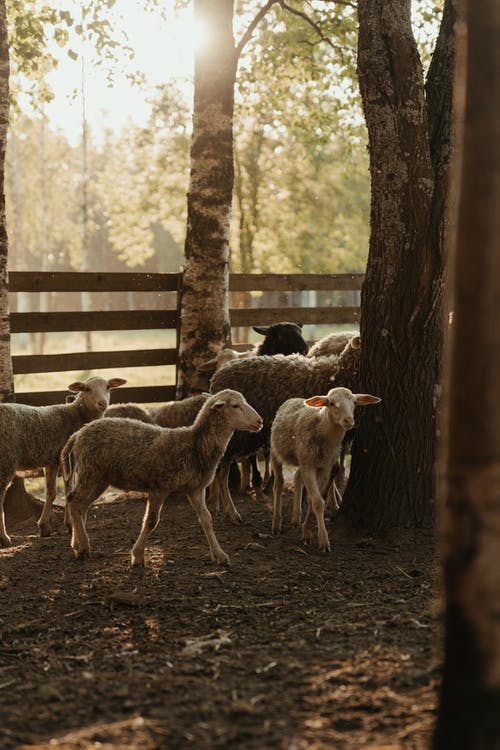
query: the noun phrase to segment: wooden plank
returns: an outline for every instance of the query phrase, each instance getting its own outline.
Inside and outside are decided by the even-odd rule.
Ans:
[[[11,333],[38,332],[63,332],[84,331],[172,329],[176,329],[177,315],[177,310],[132,310],[130,311],[59,312],[48,312],[12,313],[10,317]]]
[[[230,274],[229,291],[291,291],[314,290],[322,291],[351,290],[357,290],[361,289],[365,274]]]
[[[307,324],[343,324],[358,323],[360,318],[360,307],[342,306],[344,307],[284,308],[266,308],[234,309],[230,310],[231,327],[273,324],[282,321],[289,321]]]
[[[14,374],[43,373],[84,370],[108,369],[112,368],[175,365],[177,361],[176,349],[171,349],[85,352],[41,355],[16,355],[12,357]]]
[[[181,275],[180,273],[97,273],[65,272],[24,272],[16,271],[9,273],[9,292],[80,292],[84,291],[95,292],[138,291],[178,291]]]
[[[175,399],[175,385],[168,385],[166,386],[122,387],[111,392],[111,403],[115,403],[133,401],[139,403],[160,403]],[[16,401],[20,403],[37,406],[64,403],[69,391],[47,391],[43,392],[32,392],[16,393]]]

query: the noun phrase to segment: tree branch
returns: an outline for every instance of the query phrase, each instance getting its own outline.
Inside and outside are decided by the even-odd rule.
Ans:
[[[243,49],[250,39],[254,31],[258,24],[270,9],[274,5],[280,2],[280,0],[269,0],[258,12],[244,33],[235,49],[237,60],[239,57]]]
[[[299,10],[292,7],[284,0],[278,0],[280,5],[282,9],[286,10],[295,15],[299,17],[311,26],[316,32],[321,39],[330,45],[333,49],[337,49],[335,45],[331,41],[323,32],[320,26],[311,18],[304,12]],[[340,4],[348,4],[343,2]],[[336,2],[339,0],[335,0]]]

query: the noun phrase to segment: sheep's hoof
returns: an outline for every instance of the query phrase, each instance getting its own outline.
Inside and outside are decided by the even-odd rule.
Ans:
[[[47,537],[51,535],[51,529],[49,524],[45,522],[37,524],[39,525],[39,533],[40,537]]]
[[[229,517],[231,522],[235,523],[236,524],[241,524],[243,523],[243,519],[241,515],[237,512],[235,514],[231,514]]]
[[[73,548],[73,551],[76,559],[81,559],[90,558],[90,549],[88,548]]]
[[[0,547],[4,547],[6,548],[12,546],[12,542],[10,538],[11,537],[5,536],[0,539]]]
[[[329,539],[328,541],[328,537],[326,540],[318,541],[318,544],[320,551],[328,553],[331,551]]]
[[[230,559],[228,555],[224,552],[222,550],[221,553],[217,553],[214,557],[216,562],[222,565],[226,565],[226,566],[230,567]]]
[[[281,524],[277,525],[273,525],[272,529],[272,533],[275,535],[281,534],[282,532],[282,528]]]
[[[131,560],[131,564],[133,568],[137,570],[140,569],[144,569],[145,567],[145,563],[144,558],[141,558],[132,556]]]

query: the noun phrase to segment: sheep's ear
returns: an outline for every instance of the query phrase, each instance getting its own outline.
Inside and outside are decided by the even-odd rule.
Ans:
[[[314,396],[303,401],[305,404],[312,407],[319,408],[328,404],[328,398],[325,396]]]
[[[381,398],[367,394],[354,394],[354,399],[355,397],[356,404],[361,406],[379,403],[381,400]]]
[[[360,349],[361,347],[361,337],[359,336],[354,336],[350,341],[350,346],[354,349]]]
[[[108,380],[108,384],[109,388],[116,388],[120,386],[126,384],[127,380],[120,378],[113,378]]]
[[[301,323],[296,323],[295,326],[296,324],[298,328],[301,329],[303,328],[303,324]]]
[[[68,390],[72,391],[73,392],[80,392],[84,390],[86,386],[85,382],[79,381],[75,381],[75,382],[68,386]]]
[[[227,405],[225,401],[221,399],[216,401],[211,405],[211,409],[216,410],[214,411],[219,411],[226,407]]]
[[[216,370],[217,360],[218,359],[214,358],[198,365],[197,370],[203,372],[208,372]]]
[[[258,333],[265,336],[269,332],[270,328],[270,326],[252,326],[253,330]]]

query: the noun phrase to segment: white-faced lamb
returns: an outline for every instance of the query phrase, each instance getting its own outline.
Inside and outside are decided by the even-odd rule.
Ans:
[[[234,520],[239,520],[240,516],[235,508],[229,491],[227,479],[230,462],[254,454],[262,447],[269,448],[269,442],[271,425],[277,411],[283,402],[292,397],[307,398],[319,393],[325,393],[334,385],[347,387],[354,391],[358,391],[360,349],[352,346],[349,342],[340,356],[332,355],[325,357],[309,358],[298,354],[287,356],[264,356],[229,363],[214,375],[211,382],[211,391],[215,393],[224,388],[233,388],[241,391],[249,403],[262,415],[264,422],[263,431],[257,435],[247,435],[236,431],[229,444],[216,476],[216,485],[210,490],[213,504],[220,500],[227,514]]]
[[[135,490],[148,493],[148,500],[140,534],[132,549],[131,557],[132,565],[144,566],[144,549],[147,538],[158,524],[162,507],[167,496],[174,494],[185,494],[196,512],[207,539],[212,559],[222,563],[229,563],[229,558],[219,545],[213,529],[212,518],[205,504],[205,489],[212,480],[217,466],[235,429],[256,432],[262,428],[262,419],[238,391],[226,389],[206,400],[193,424],[189,427],[165,428],[127,419],[105,419],[85,426],[71,437],[62,452],[63,473],[67,482],[73,476],[73,485],[67,496],[72,528],[72,547],[77,558],[90,556],[90,545],[85,526],[87,512],[92,503],[111,485],[125,491]]]
[[[325,494],[330,484],[333,465],[339,462],[342,443],[345,433],[354,426],[354,407],[379,403],[381,399],[373,395],[353,393],[348,388],[338,387],[332,389],[324,396],[315,396],[307,399],[293,398],[286,401],[277,411],[271,430],[271,464],[274,476],[273,494],[274,498],[272,528],[274,534],[282,530],[281,496],[283,487],[283,463],[298,466],[294,479],[294,500],[292,524],[299,525],[301,518],[301,507],[303,488],[307,491],[308,506],[302,528],[302,541],[311,542],[311,509],[316,517],[318,530],[318,543],[320,550],[330,551],[330,543],[324,520]],[[339,496],[333,482],[334,498]]]
[[[77,394],[71,403],[37,407],[14,403],[0,403],[0,443],[2,447],[0,455],[0,546],[10,546],[11,541],[6,531],[3,507],[5,493],[17,470],[25,470],[45,467],[45,504],[38,523],[41,536],[46,536],[50,534],[49,518],[52,505],[56,495],[56,483],[61,451],[70,436],[85,424],[102,416],[109,403],[111,389],[123,385],[126,381],[120,378],[105,379],[101,377],[94,376],[85,381],[77,381],[68,386],[69,390]]]

